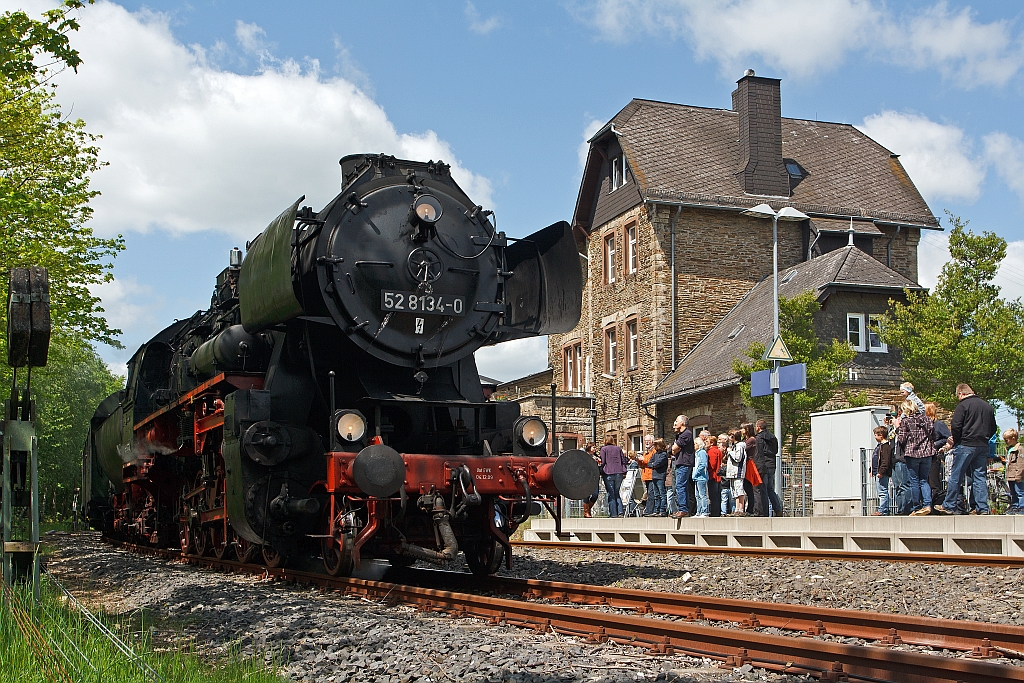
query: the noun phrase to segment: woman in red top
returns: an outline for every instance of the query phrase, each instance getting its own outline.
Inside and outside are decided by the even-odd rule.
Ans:
[[[745,440],[745,444],[748,466],[744,477],[751,487],[747,500],[747,513],[756,516],[765,516],[763,502],[764,498],[763,491],[763,482],[754,463],[757,445],[754,423],[745,423],[741,426]]]
[[[721,480],[719,473],[722,457],[722,452],[717,443],[717,439],[713,437],[706,429],[699,434],[706,444],[710,444],[707,450],[709,465],[708,497],[711,502],[710,509],[711,516],[719,516],[719,506],[721,487]]]

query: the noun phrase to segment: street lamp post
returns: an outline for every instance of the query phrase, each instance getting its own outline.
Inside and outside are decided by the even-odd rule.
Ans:
[[[779,212],[775,212],[770,205],[764,203],[743,211],[743,215],[759,218],[771,218],[773,235],[772,239],[773,261],[773,341],[780,336],[779,309],[778,250],[778,221],[800,221],[808,219],[808,216],[792,207],[783,207]],[[775,480],[773,484],[777,494],[781,499],[782,481],[781,422],[781,397],[778,378],[779,360],[774,360],[771,378],[771,385],[773,397],[774,419],[774,433],[779,442],[779,448],[776,457],[776,465]]]

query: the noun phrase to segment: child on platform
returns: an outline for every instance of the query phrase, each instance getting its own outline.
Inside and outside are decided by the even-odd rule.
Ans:
[[[708,486],[709,474],[708,470],[709,460],[704,440],[698,437],[694,440],[695,454],[695,464],[691,478],[695,484],[697,503],[697,509],[695,517],[709,517],[709,505]]]
[[[1010,514],[1024,514],[1024,474],[1024,449],[1019,442],[1019,436],[1016,429],[1010,428],[1003,433],[1003,439],[1007,446],[1006,467],[1006,481],[1012,492],[1011,501],[1012,507],[1006,512]]]
[[[893,465],[893,451],[892,446],[888,439],[889,429],[885,426],[874,427],[874,437],[877,443],[872,456],[872,475],[877,478],[877,488],[879,499],[879,505],[877,511],[871,514],[877,517],[890,514],[889,486]]]

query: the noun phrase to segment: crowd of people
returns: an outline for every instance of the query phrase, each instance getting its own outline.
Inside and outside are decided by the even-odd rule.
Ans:
[[[629,513],[652,517],[782,516],[783,506],[774,485],[779,444],[763,419],[714,436],[706,428],[695,434],[684,414],[674,419],[672,440],[645,436],[643,452],[625,452],[610,435],[603,446],[588,444],[586,449],[600,466],[601,482],[584,504],[584,516],[590,517],[603,485],[607,494],[608,516],[621,518]],[[909,382],[900,386],[904,400],[873,433],[877,444],[873,452],[870,471],[877,483],[879,502],[875,515],[990,514],[987,474],[989,465],[996,457],[997,430],[993,405],[976,395],[967,383],[956,387],[958,403],[948,426],[938,417],[939,407],[918,397]],[[1024,514],[1024,449],[1014,428],[1001,434],[1008,451],[1003,461],[1010,502],[1006,514]],[[643,495],[639,501],[622,485],[632,469],[643,484]]]
[[[905,400],[885,419],[885,425],[874,428],[874,436],[877,443],[872,456],[871,473],[877,480],[879,504],[875,515],[990,514],[987,475],[990,463],[996,460],[997,431],[994,408],[991,403],[977,396],[968,384],[959,384],[956,389],[958,403],[948,426],[938,418],[938,405],[924,401],[916,395],[912,383],[903,383],[900,388]],[[1017,429],[1008,429],[1001,435],[1008,449],[1005,461],[1005,474],[1010,500],[1007,514],[1020,514],[1024,492],[1024,454],[1019,446]]]
[[[649,435],[644,438],[644,451],[626,453],[610,435],[603,446],[588,444],[586,449],[600,466],[602,482],[607,493],[609,517],[622,517],[626,515],[631,492],[620,496],[624,479],[631,468],[637,470],[645,488],[636,515],[659,517],[765,516],[782,514],[782,504],[774,488],[778,439],[768,430],[764,420],[743,424],[737,429],[715,436],[705,429],[694,435],[686,415],[679,415],[673,424],[674,436],[671,442]],[[600,482],[591,497],[584,501],[584,516],[589,517],[602,489]]]

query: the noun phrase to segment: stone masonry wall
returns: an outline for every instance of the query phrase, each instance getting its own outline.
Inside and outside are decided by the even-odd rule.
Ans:
[[[599,439],[612,432],[618,439],[635,432],[652,433],[656,424],[641,405],[672,369],[671,316],[671,224],[677,208],[659,205],[639,205],[594,230],[586,246],[589,266],[580,325],[570,333],[549,336],[549,362],[560,393],[565,393],[563,369],[565,345],[580,343],[587,363],[589,382],[584,386],[597,398]],[[676,362],[680,361],[759,280],[771,273],[771,221],[746,217],[736,212],[683,207],[676,218],[675,233],[677,328]],[[780,269],[802,261],[802,234],[799,224],[780,222]],[[617,331],[619,370],[613,375],[605,372],[605,332],[611,326]],[[628,274],[626,226],[635,221],[638,229],[639,270]],[[626,322],[635,318],[638,322],[638,367],[627,368]],[[615,235],[617,260],[615,283],[606,284],[604,244],[609,234]]]

